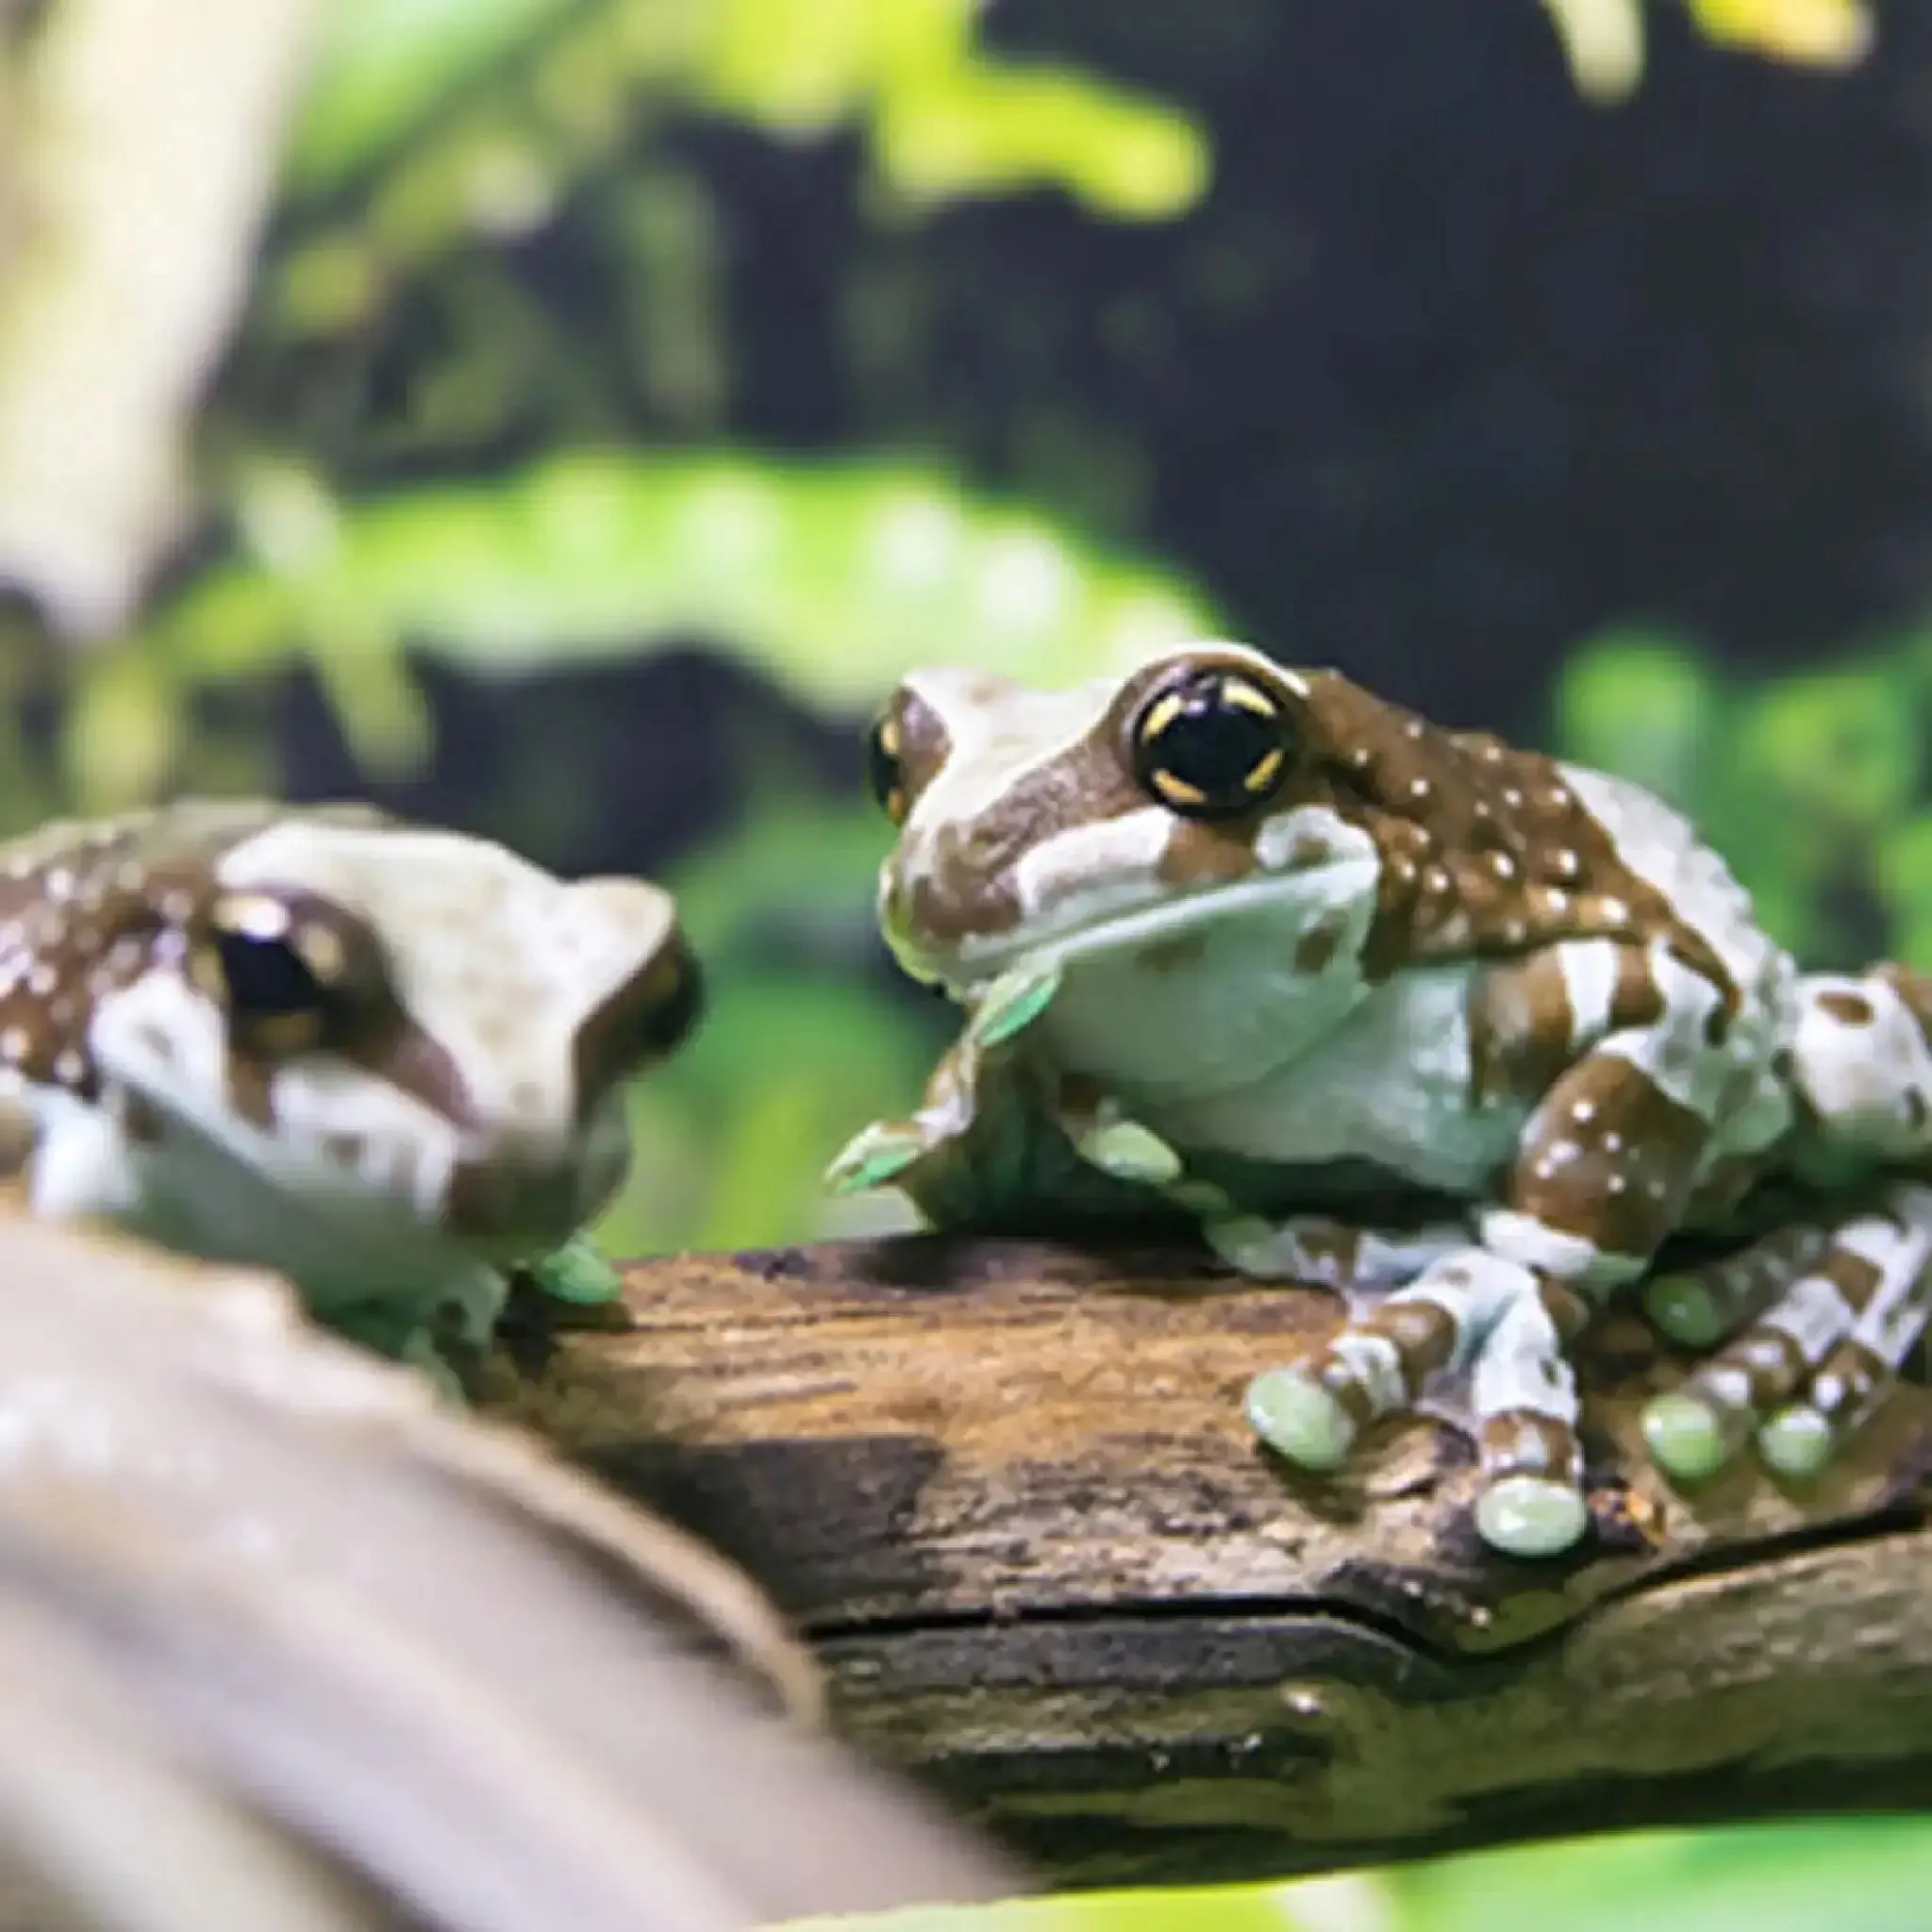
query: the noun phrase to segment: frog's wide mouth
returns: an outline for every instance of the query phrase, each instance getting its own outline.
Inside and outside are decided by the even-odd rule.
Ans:
[[[1309,924],[1350,896],[1336,891],[1337,880],[1368,869],[1353,855],[1294,872],[1230,881],[1214,879],[1184,891],[1169,890],[1157,899],[1096,908],[1090,896],[1067,903],[1063,912],[1035,919],[1024,933],[988,935],[949,946],[923,944],[919,939],[886,929],[886,941],[908,976],[942,989],[953,1000],[969,1003],[996,980],[1017,970],[1066,973],[1082,963],[1187,937],[1202,927],[1267,916],[1291,921],[1298,901],[1306,901]]]

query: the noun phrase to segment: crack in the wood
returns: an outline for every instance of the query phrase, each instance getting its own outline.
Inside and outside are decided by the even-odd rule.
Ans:
[[[1281,1596],[1194,1597],[1180,1599],[1111,1600],[1104,1604],[1041,1606],[1020,1610],[962,1609],[805,1623],[804,1633],[813,1644],[983,1631],[991,1635],[1018,1629],[1224,1622],[1257,1623],[1284,1618],[1323,1623],[1393,1645],[1424,1662],[1449,1665],[1477,1660],[1423,1639],[1398,1620],[1329,1598],[1286,1594]]]
[[[1837,1520],[1800,1525],[1750,1541],[1694,1552],[1607,1590],[1574,1619],[1665,1587],[1737,1574],[1817,1551],[1854,1547],[1927,1527],[1924,1508],[1902,1499],[1853,1520]],[[1559,1635],[1569,1623],[1541,1636]]]
[[[1679,1584],[1744,1572],[1819,1550],[1854,1546],[1925,1527],[1924,1512],[1902,1504],[1855,1523],[1819,1524],[1720,1550],[1702,1552],[1631,1580],[1579,1607],[1574,1616],[1508,1645],[1475,1652],[1429,1640],[1399,1618],[1319,1595],[1203,1596],[1032,1607],[1020,1610],[969,1608],[805,1622],[804,1633],[814,1645],[1047,1627],[1065,1629],[1225,1621],[1257,1624],[1280,1619],[1317,1622],[1393,1646],[1420,1662],[1464,1674],[1486,1664],[1529,1662],[1608,1606]]]

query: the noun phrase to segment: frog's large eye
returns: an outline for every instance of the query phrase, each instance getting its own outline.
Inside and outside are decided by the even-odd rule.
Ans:
[[[679,936],[667,942],[626,1001],[614,1041],[605,1041],[603,1051],[628,1065],[639,1065],[668,1057],[694,1032],[705,1012],[707,992],[703,970],[697,958]]]
[[[1257,683],[1234,667],[1196,667],[1156,691],[1133,720],[1129,733],[1135,774],[1141,787],[1161,803],[1187,817],[1205,819],[1237,816],[1261,808],[1279,787],[1288,770],[1291,728],[1280,704]]]
[[[889,708],[878,717],[870,732],[867,744],[867,772],[869,788],[877,806],[895,825],[903,822],[907,808],[902,733],[896,711]]]
[[[197,974],[223,1002],[236,1033],[253,1048],[281,1052],[294,1051],[320,1042],[353,993],[350,954],[340,937],[324,924],[304,922],[285,902],[267,894],[234,894],[218,901],[211,915],[212,929]]]

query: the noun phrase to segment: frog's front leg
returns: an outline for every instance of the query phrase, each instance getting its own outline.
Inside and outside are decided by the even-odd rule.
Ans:
[[[1269,1371],[1251,1388],[1247,1409],[1259,1435],[1290,1459],[1317,1470],[1336,1467],[1370,1420],[1415,1407],[1430,1384],[1452,1376],[1464,1383],[1481,1467],[1475,1523],[1486,1541],[1512,1556],[1551,1556],[1573,1546],[1588,1525],[1571,1346],[1600,1297],[1637,1277],[1682,1215],[1746,1047],[1725,1048],[1715,987],[1654,952],[1625,986],[1635,995],[1651,987],[1649,1023],[1611,1028],[1549,1085],[1528,1119],[1493,1201],[1474,1216],[1474,1242],[1433,1257],[1418,1278],[1347,1324],[1310,1363]]]

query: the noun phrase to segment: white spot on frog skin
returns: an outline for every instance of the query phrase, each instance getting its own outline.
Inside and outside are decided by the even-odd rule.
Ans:
[[[1522,808],[1525,797],[1519,788],[1507,787],[1503,790],[1501,795],[1506,806],[1512,809]]]
[[[58,984],[58,976],[56,969],[51,963],[38,960],[28,973],[26,979],[27,991],[35,997],[43,999],[52,995]]]
[[[16,1065],[24,1061],[31,1048],[31,1038],[25,1029],[17,1025],[10,1025],[0,1031],[0,1055],[8,1064]]]
[[[1411,798],[1418,802],[1424,801],[1432,794],[1433,787],[1430,781],[1424,777],[1419,776],[1411,780],[1409,791]]]

